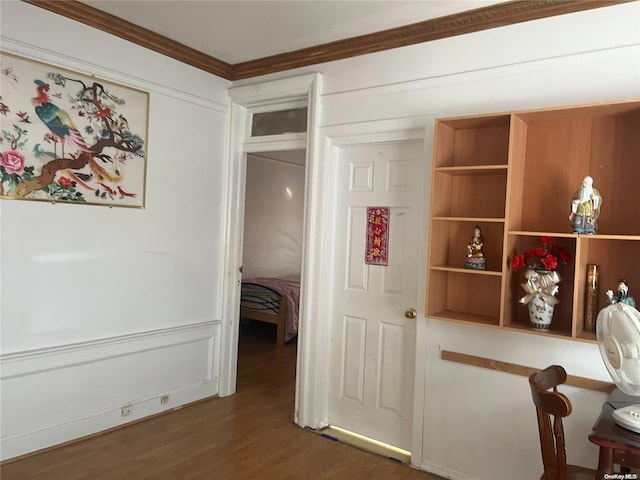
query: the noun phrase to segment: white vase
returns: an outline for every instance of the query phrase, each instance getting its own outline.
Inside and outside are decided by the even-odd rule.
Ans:
[[[554,306],[546,303],[540,294],[536,293],[528,303],[528,307],[531,325],[534,329],[542,331],[548,331],[552,321],[554,310]]]

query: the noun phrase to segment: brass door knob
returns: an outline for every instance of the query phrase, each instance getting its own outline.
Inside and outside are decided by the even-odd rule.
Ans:
[[[410,308],[404,312],[404,316],[408,319],[415,319],[417,316],[417,312],[414,308]]]

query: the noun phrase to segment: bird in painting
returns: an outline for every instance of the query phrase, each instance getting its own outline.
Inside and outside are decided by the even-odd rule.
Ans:
[[[72,150],[86,152],[90,152],[81,134],[74,124],[69,114],[51,102],[48,94],[50,85],[40,80],[33,80],[37,87],[37,96],[32,99],[32,103],[35,107],[35,111],[37,115],[50,131],[54,139],[62,144],[62,158],[64,155],[65,145]]]

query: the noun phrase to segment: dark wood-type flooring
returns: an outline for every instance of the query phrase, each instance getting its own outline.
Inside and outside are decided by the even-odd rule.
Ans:
[[[354,447],[327,439],[318,434],[298,427],[293,422],[296,346],[294,342],[279,348],[274,344],[275,333],[270,325],[256,323],[243,326],[240,343],[237,394],[231,397],[211,399],[107,433],[4,464],[0,470],[1,480],[71,480],[80,479],[103,480],[139,480],[237,479],[290,480],[299,479],[434,480],[438,478]]]

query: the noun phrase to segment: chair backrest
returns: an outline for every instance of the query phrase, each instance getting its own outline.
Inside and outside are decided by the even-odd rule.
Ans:
[[[529,380],[531,391],[537,414],[540,441],[544,470],[544,480],[567,480],[567,468],[564,433],[562,419],[570,415],[572,408],[570,400],[563,394],[557,391],[557,385],[563,384],[566,380],[566,371],[561,366],[553,365],[541,371],[530,376]]]

